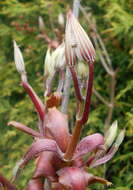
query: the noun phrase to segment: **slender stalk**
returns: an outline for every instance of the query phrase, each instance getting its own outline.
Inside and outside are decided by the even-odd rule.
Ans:
[[[66,71],[65,80],[63,92],[63,97],[61,107],[61,111],[66,114],[67,113],[69,98],[70,94],[71,80],[71,73],[68,67],[67,66]]]
[[[60,70],[60,76],[59,83],[57,88],[57,92],[61,93],[63,89],[65,77],[65,74],[63,70]]]
[[[74,152],[78,142],[82,128],[81,122],[77,121],[76,122],[72,136],[71,140],[67,148],[67,150],[64,156],[64,159],[69,160],[72,158]]]
[[[88,119],[90,110],[91,99],[92,91],[93,82],[94,72],[94,64],[92,63],[88,63],[89,67],[89,77],[87,91],[85,103],[84,109],[82,117],[80,121],[82,124],[82,125],[86,123]]]
[[[82,97],[79,86],[78,81],[77,75],[75,71],[73,66],[71,67],[69,67],[69,68],[71,72],[74,84],[75,91],[76,95],[78,101],[81,102],[82,101]]]
[[[84,124],[85,124],[88,119],[90,108],[91,101],[92,89],[93,82],[94,68],[94,64],[92,63],[87,64],[89,65],[89,75],[87,91],[85,103],[83,114],[81,118],[82,119],[77,120],[75,126],[72,136],[71,140],[68,146],[65,154],[64,157],[66,160],[70,160],[72,157],[78,142],[80,135],[81,132]]]

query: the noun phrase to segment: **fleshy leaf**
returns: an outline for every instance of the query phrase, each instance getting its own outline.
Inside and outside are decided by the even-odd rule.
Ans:
[[[33,143],[27,152],[24,156],[23,159],[23,164],[22,162],[21,167],[25,166],[29,161],[40,153],[44,151],[49,151],[53,152],[59,157],[62,159],[63,158],[63,154],[62,152],[55,141],[50,139],[37,139],[37,141]]]
[[[88,183],[88,177],[87,173],[83,170],[79,168],[73,167],[68,167],[64,168],[58,171],[57,173],[59,176],[59,183],[63,185],[66,189],[73,190],[85,190]]]
[[[41,137],[41,134],[38,132],[37,132],[34,130],[20,123],[15,121],[12,121],[8,123],[8,125],[12,125],[13,126],[19,130],[28,134],[35,137]]]
[[[37,179],[31,179],[28,184],[25,190],[45,190],[44,187],[44,186],[41,179],[39,178]]]
[[[55,163],[54,162],[54,154],[53,152],[49,152],[45,151],[46,152],[41,153],[41,155],[40,155],[38,160],[36,164],[36,170],[35,170],[33,178],[44,177],[48,178],[51,181],[57,181],[56,176],[55,168],[53,167]]]
[[[106,155],[99,159],[91,163],[90,166],[92,168],[98,166],[107,162],[112,158],[117,151],[118,149],[116,147],[112,147]]]
[[[118,136],[115,142],[106,155],[99,159],[98,159],[90,164],[91,169],[92,168],[100,165],[105,163],[111,159],[117,151],[124,138],[125,134],[125,130],[122,130]]]
[[[70,135],[68,129],[68,120],[66,115],[62,113],[54,107],[54,108],[49,109],[47,114],[45,118],[46,133],[46,135],[49,133],[57,143],[63,152],[66,150],[70,137]]]
[[[98,133],[92,135],[90,135],[82,139],[78,144],[75,151],[74,158],[74,159],[78,157],[82,156],[90,152],[99,147],[99,146],[104,144],[104,139],[102,135]]]
[[[40,99],[29,84],[27,82],[23,82],[22,80],[22,85],[28,94],[32,101],[36,109],[38,114],[39,114],[41,120],[43,120],[45,115],[45,109],[44,105]]]

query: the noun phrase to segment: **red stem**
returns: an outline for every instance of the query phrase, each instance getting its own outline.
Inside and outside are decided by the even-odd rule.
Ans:
[[[80,101],[81,102],[82,101],[82,97],[79,86],[76,72],[75,71],[73,66],[70,66],[69,68],[71,72],[74,84],[74,85],[76,96],[79,102]]]
[[[94,64],[92,63],[87,64],[89,65],[89,77],[87,91],[85,103],[84,109],[82,117],[80,121],[83,126],[87,121],[89,116],[90,108],[91,101],[92,89],[93,84],[94,70]]]
[[[39,97],[37,95],[32,88],[27,82],[22,82],[22,85],[30,97],[37,111],[38,112],[41,119],[42,120],[44,120],[45,110],[45,108]]]
[[[84,109],[83,114],[81,119],[76,121],[75,127],[72,135],[70,143],[69,143],[65,154],[64,157],[66,160],[70,160],[73,156],[73,154],[77,145],[80,135],[83,125],[85,124],[88,119],[90,108],[91,101],[92,89],[93,81],[94,67],[93,63],[89,63],[89,74],[88,85],[86,97]]]
[[[40,99],[29,84],[27,83],[29,82],[26,82],[22,81],[22,85],[28,94],[32,101],[37,111],[37,113],[38,113],[41,120],[42,121],[44,121],[45,111],[45,107],[41,100]],[[40,132],[40,133],[44,135],[44,131],[43,127],[41,127]]]

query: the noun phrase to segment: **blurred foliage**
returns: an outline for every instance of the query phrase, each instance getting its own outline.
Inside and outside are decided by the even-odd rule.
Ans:
[[[28,0],[1,0],[0,3],[0,80],[0,163],[1,172],[10,179],[12,175],[12,170],[16,162],[20,159],[30,143],[32,142],[32,138],[29,138],[24,134],[6,125],[10,120],[16,120],[36,129],[37,119],[33,106],[28,97],[20,85],[20,79],[14,65],[13,56],[13,49],[12,40],[15,39],[20,46],[23,53],[30,83],[41,98],[43,99],[43,58],[47,48],[47,44],[45,40],[39,38],[38,17],[42,16],[45,24],[45,28],[48,35],[51,39],[56,39],[55,28],[60,28],[58,21],[58,14],[61,13],[66,14],[66,12],[72,4],[72,1],[60,0]],[[114,184],[109,190],[129,190],[133,188],[133,167],[131,163],[133,157],[133,153],[131,148],[133,145],[133,103],[132,99],[133,95],[133,43],[133,2],[130,0],[92,0],[88,1],[82,0],[82,4],[86,11],[91,11],[97,22],[98,29],[103,39],[113,63],[113,67],[118,69],[115,108],[112,121],[117,119],[119,123],[119,128],[126,128],[126,137],[115,158],[107,164],[106,178]],[[85,129],[84,134],[91,133],[97,131],[103,132],[104,122],[107,115],[107,107],[100,102],[95,96],[93,96],[92,103],[92,109],[88,124]],[[108,84],[109,80],[108,76],[102,67],[98,59],[95,65],[95,86],[102,96],[106,97],[108,93],[109,88]],[[17,182],[17,186],[23,188],[25,184],[32,174],[33,169],[33,163],[30,163],[23,172],[20,178]],[[73,118],[74,100],[72,93],[70,102],[71,106],[69,110],[70,118]],[[80,20],[87,32],[88,24],[82,14],[80,14]],[[101,167],[94,171],[98,176],[103,175],[103,167]],[[94,190],[101,189],[101,185],[93,185],[89,188]]]

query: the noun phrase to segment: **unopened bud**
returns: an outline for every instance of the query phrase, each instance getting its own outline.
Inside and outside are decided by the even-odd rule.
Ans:
[[[58,22],[63,28],[65,23],[64,16],[61,12],[58,16]]]
[[[53,52],[52,57],[53,62],[55,69],[62,69],[65,65],[66,61],[65,60],[65,46],[64,42],[60,45],[59,45],[57,49]]]
[[[123,142],[125,135],[125,130],[122,130],[118,136],[114,145],[117,147],[119,147],[122,142]]]
[[[38,22],[40,31],[44,31],[45,26],[44,23],[43,19],[40,15],[38,18]]]
[[[105,136],[105,147],[108,148],[111,146],[115,139],[117,134],[118,126],[118,122],[116,121],[114,122],[113,123],[106,133]]]
[[[54,74],[54,67],[52,59],[52,56],[50,52],[50,49],[48,49],[46,54],[44,68],[44,76],[46,77],[50,76]]]
[[[65,46],[63,42],[54,52],[50,53],[50,49],[47,50],[45,61],[44,72],[44,76],[52,76],[56,70],[61,69],[65,66],[66,61],[65,60]]]
[[[14,39],[13,43],[14,41],[14,54],[15,64],[18,72],[21,74],[25,73],[25,67],[23,57],[21,52],[18,46],[15,41]]]
[[[79,60],[80,61],[85,61],[89,63],[90,62],[94,62],[95,56],[95,51],[93,46],[88,36],[82,27],[72,13],[73,12],[69,12],[67,16],[66,30],[65,35],[65,39],[66,57],[67,61],[69,65],[73,65],[75,64],[76,56]]]

